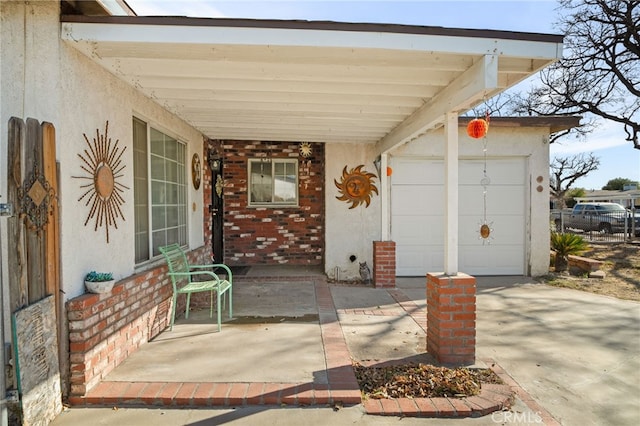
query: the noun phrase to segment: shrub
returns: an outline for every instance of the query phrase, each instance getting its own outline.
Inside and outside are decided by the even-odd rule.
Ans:
[[[579,255],[589,249],[588,243],[579,235],[568,233],[561,233],[551,232],[551,248],[556,252],[554,268],[556,272],[567,270],[568,262],[568,255]]]

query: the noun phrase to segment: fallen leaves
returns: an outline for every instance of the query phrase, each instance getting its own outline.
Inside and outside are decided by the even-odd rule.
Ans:
[[[482,383],[502,383],[499,377],[490,369],[462,368],[453,368],[439,367],[427,364],[417,364],[413,363],[381,367],[366,367],[356,363],[354,367],[356,378],[364,396],[375,399],[392,398],[455,397],[471,396],[479,394]]]

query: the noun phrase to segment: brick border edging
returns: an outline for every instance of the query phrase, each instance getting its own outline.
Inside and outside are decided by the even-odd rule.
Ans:
[[[84,397],[71,397],[68,402],[75,407],[107,407],[111,406],[130,407],[177,407],[181,408],[196,407],[217,407],[262,406],[280,406],[284,405],[299,406],[327,405],[341,403],[345,405],[355,405],[360,403],[360,394],[348,394],[342,389],[332,389],[330,384],[304,383],[244,382],[154,382],[102,381]]]
[[[367,414],[374,415],[412,417],[457,418],[484,416],[494,412],[509,408],[513,404],[514,392],[509,385],[489,384],[483,384],[479,395],[461,398],[438,397],[434,398],[408,398],[386,399],[368,399],[363,401],[363,406]]]

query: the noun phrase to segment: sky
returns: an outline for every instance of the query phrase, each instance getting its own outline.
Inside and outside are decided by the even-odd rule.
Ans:
[[[450,0],[446,1],[430,0],[397,1],[381,0],[305,0],[285,1],[267,0],[257,1],[243,0],[225,1],[203,0],[125,0],[139,16],[158,15],[227,18],[318,20],[347,22],[386,23],[478,29],[486,29],[541,33],[560,34],[554,25],[559,15],[556,0],[502,0],[496,1],[474,0]],[[634,149],[632,143],[626,141],[622,126],[599,119],[597,130],[590,134],[585,141],[570,140],[549,145],[551,156],[567,156],[582,153],[593,153],[600,161],[599,169],[578,180],[574,186],[588,189],[601,189],[609,180],[620,177],[640,182],[640,150]],[[532,83],[527,80],[513,90],[524,90]]]

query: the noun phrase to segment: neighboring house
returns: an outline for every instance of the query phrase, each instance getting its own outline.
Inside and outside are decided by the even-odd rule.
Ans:
[[[636,189],[629,190],[618,191],[610,190],[597,190],[589,191],[582,197],[576,197],[576,200],[580,202],[594,201],[605,202],[614,202],[622,205],[627,208],[631,208],[635,207],[636,209],[640,207],[640,190]]]
[[[55,151],[41,161],[58,168],[54,207],[59,215],[55,254],[58,268],[45,292],[34,290],[25,298],[14,291],[20,262],[11,232],[19,224],[17,216],[2,222],[3,306],[9,313],[38,299],[38,292],[57,295],[62,362],[71,358],[71,395],[82,395],[127,355],[108,355],[106,341],[130,326],[122,344],[133,350],[165,327],[170,289],[157,247],[177,241],[202,261],[214,257],[231,265],[315,265],[323,268],[329,278],[357,279],[359,261],[370,264],[377,285],[393,286],[396,275],[423,276],[428,272],[535,275],[547,272],[549,247],[548,136],[552,132],[577,125],[578,118],[492,118],[486,139],[470,139],[462,114],[556,61],[562,55],[562,37],[557,35],[374,24],[163,17],[112,16],[96,2],[2,2],[0,127],[3,170],[13,172],[19,155],[10,155],[15,140],[32,140],[38,122],[52,123],[42,131],[45,145],[55,138]],[[112,296],[97,298],[84,295],[83,276],[93,269],[112,271],[118,281]],[[1,195],[17,183],[4,172],[0,177]],[[100,303],[113,309],[110,317],[93,317]],[[482,239],[480,227],[486,223],[492,231]],[[87,360],[103,359],[96,367]]]

